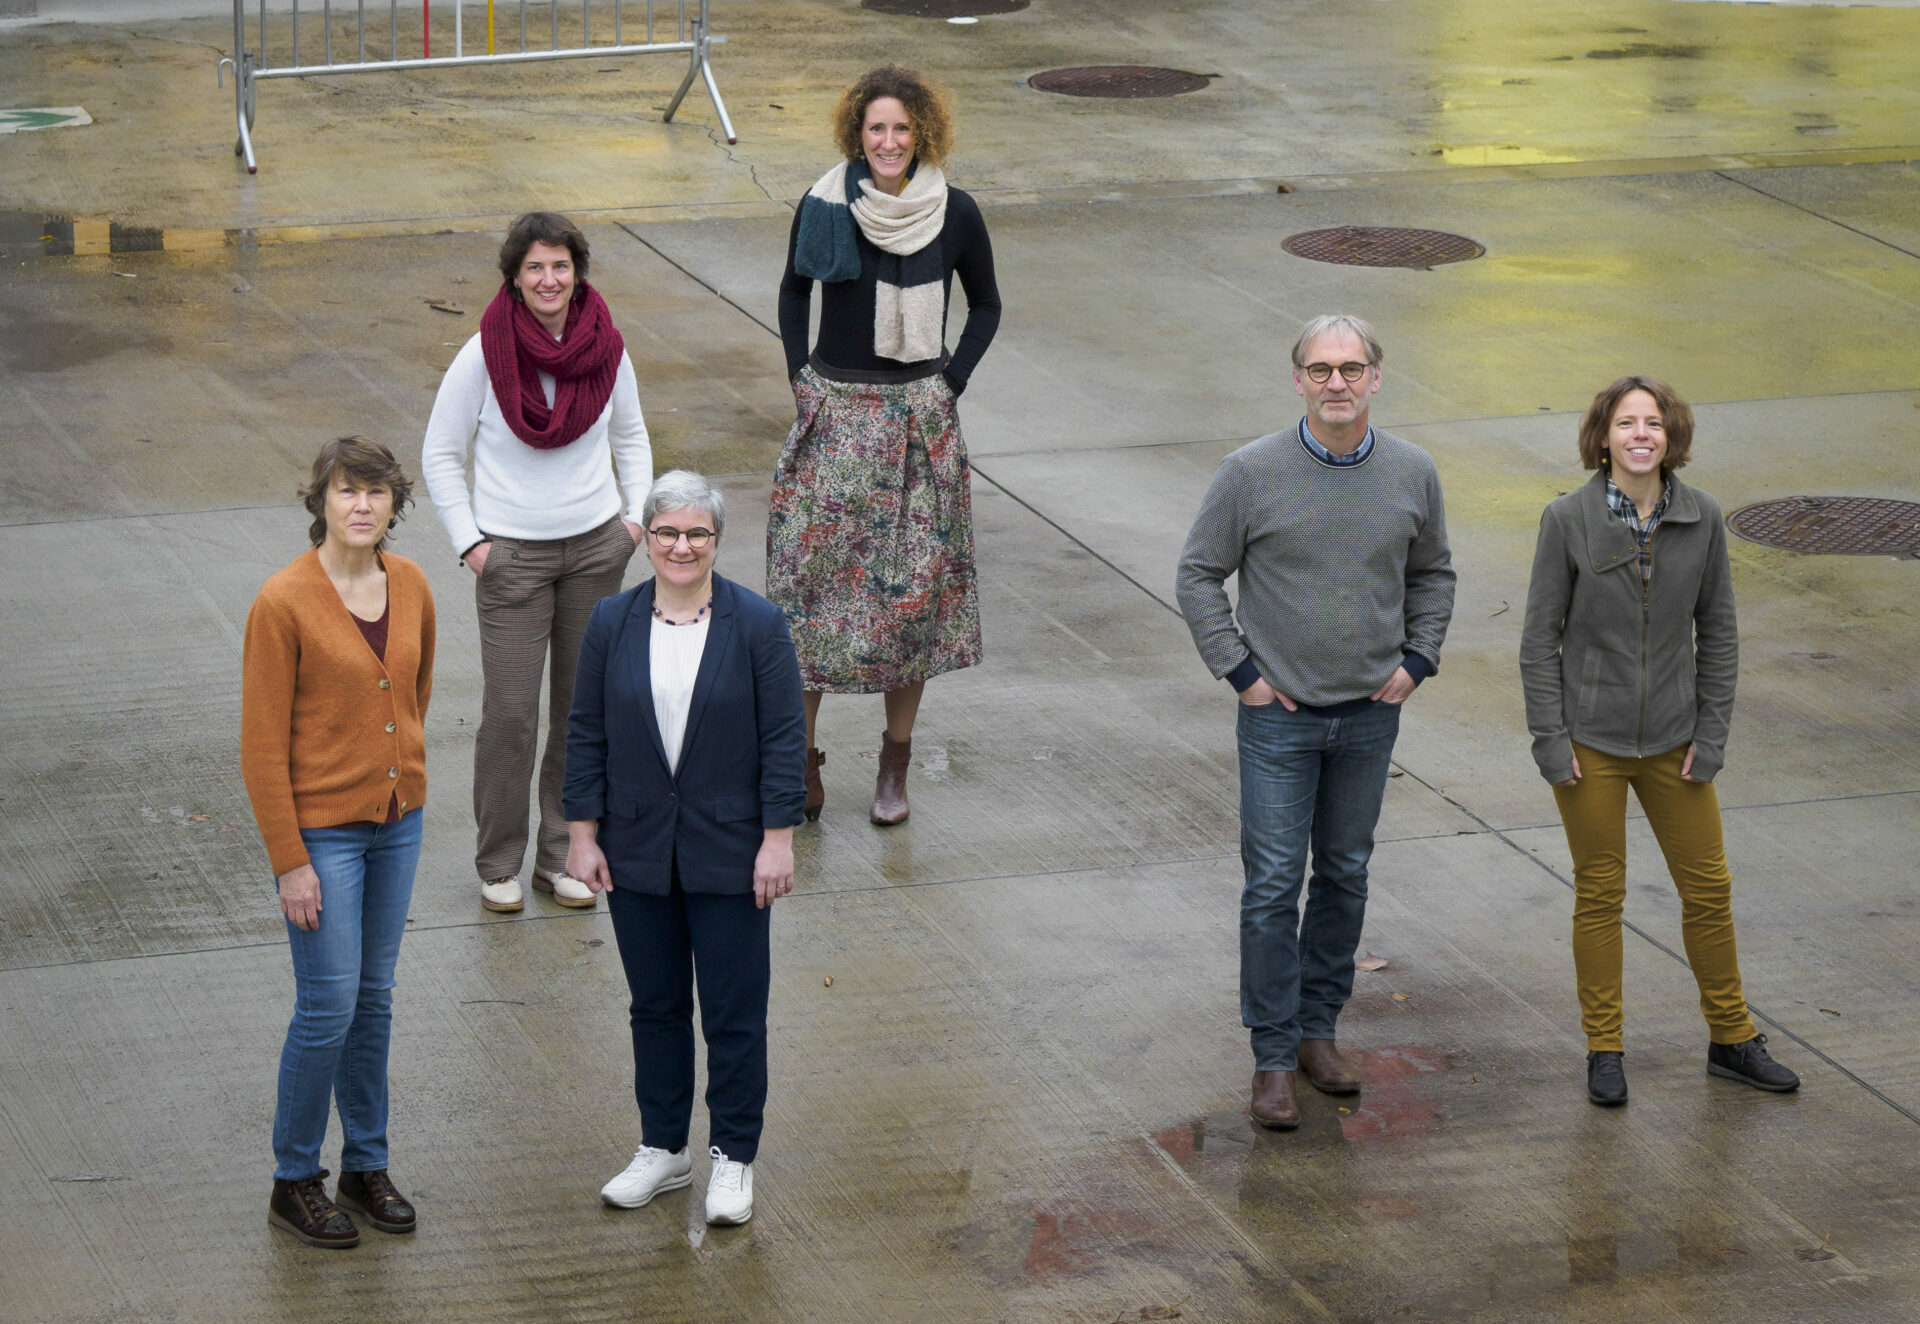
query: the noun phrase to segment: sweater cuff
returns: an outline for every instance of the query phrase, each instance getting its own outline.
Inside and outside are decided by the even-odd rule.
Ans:
[[[1224,677],[1237,692],[1243,692],[1262,677],[1253,659],[1250,655]]]
[[[966,378],[956,378],[950,369],[943,369],[940,374],[952,390],[956,398],[963,393],[966,388]]]
[[[1433,663],[1423,655],[1417,652],[1409,650],[1404,653],[1402,665],[1412,679],[1416,687],[1423,681],[1435,673],[1437,669]]]

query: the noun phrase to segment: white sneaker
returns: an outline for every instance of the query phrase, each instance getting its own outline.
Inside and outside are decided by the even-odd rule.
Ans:
[[[580,908],[590,908],[596,905],[597,896],[585,883],[568,875],[563,871],[548,872],[535,869],[533,886],[538,890],[549,893],[559,905]]]
[[[510,876],[493,882],[482,882],[481,888],[483,908],[500,912],[516,912],[522,910],[523,900],[521,885],[516,877]]]
[[[706,1219],[709,1224],[736,1225],[747,1223],[752,1215],[753,1165],[729,1160],[718,1147],[710,1147],[712,1170],[706,1198]]]
[[[606,1204],[616,1207],[635,1208],[643,1206],[660,1192],[688,1187],[692,1180],[689,1150],[685,1147],[672,1152],[642,1144],[630,1165],[601,1189],[601,1197]]]

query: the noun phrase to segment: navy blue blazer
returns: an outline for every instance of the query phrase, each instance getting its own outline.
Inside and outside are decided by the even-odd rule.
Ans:
[[[691,893],[745,893],[753,891],[753,866],[765,829],[795,826],[803,820],[805,737],[801,677],[784,613],[764,598],[715,574],[710,630],[696,677],[678,768],[670,773],[654,709],[649,666],[654,582],[650,580],[596,604],[582,642],[568,727],[563,804],[569,821],[598,820],[598,839],[616,886],[647,894],[668,895],[676,856],[681,887]]]

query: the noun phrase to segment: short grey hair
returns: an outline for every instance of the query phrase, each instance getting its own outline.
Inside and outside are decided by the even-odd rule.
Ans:
[[[1326,314],[1314,318],[1307,323],[1293,346],[1291,357],[1294,368],[1304,368],[1306,347],[1314,340],[1329,333],[1344,331],[1352,333],[1362,340],[1367,349],[1369,366],[1379,367],[1383,359],[1383,352],[1375,331],[1365,320],[1346,314]]]
[[[662,513],[688,508],[698,508],[709,514],[715,535],[724,533],[726,516],[724,495],[702,475],[693,471],[677,469],[668,472],[655,480],[643,504],[642,521],[644,527],[651,529],[657,516]]]

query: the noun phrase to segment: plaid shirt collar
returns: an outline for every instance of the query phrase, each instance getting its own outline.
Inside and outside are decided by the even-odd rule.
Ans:
[[[1662,494],[1651,513],[1643,520],[1639,517],[1636,505],[1614,482],[1609,474],[1606,480],[1606,497],[1609,507],[1625,523],[1635,536],[1643,581],[1651,576],[1651,537],[1668,510],[1672,493],[1671,479],[1664,481]]]

